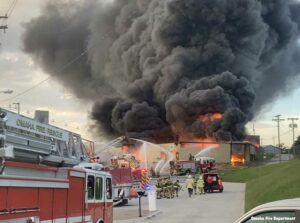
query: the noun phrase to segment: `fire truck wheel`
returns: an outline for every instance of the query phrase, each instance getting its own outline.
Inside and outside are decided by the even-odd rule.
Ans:
[[[96,222],[97,223],[103,223],[105,222],[101,219]]]
[[[219,191],[221,194],[223,192],[223,188],[220,188]]]
[[[128,199],[123,199],[122,204],[123,205],[127,205],[128,203]]]

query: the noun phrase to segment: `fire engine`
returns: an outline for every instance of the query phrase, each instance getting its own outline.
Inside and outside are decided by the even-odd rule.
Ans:
[[[0,171],[0,223],[48,223],[53,222],[57,223],[62,222],[83,223],[108,223],[112,222],[112,209],[113,205],[112,192],[112,179],[111,174],[102,170],[102,165],[93,163],[88,163],[89,159],[86,148],[80,135],[51,125],[39,122],[35,120],[0,108],[0,158],[1,162]]]
[[[173,175],[179,175],[194,174],[199,172],[204,173],[210,172],[212,170],[216,168],[216,163],[214,158],[208,157],[198,157],[197,159],[191,160],[182,160],[170,161],[170,174]]]
[[[114,204],[120,204],[118,203],[127,204],[129,199],[137,196],[137,191],[145,190],[147,185],[149,184],[149,180],[148,173],[146,169],[140,167],[140,162],[136,159],[134,155],[130,154],[123,154],[125,155],[116,156],[112,157],[111,162],[110,172],[113,178],[113,190]]]
[[[131,190],[133,186],[133,180],[132,169],[137,164],[134,161],[138,162],[135,159],[128,155],[123,155],[125,156],[113,156],[111,160],[111,166],[109,171],[113,177],[113,195],[114,205],[122,203],[123,204],[127,204],[129,199],[131,198]]]

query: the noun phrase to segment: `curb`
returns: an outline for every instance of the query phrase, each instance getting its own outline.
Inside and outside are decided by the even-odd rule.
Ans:
[[[142,221],[148,220],[152,218],[157,216],[158,215],[162,213],[162,211],[158,210],[156,211],[155,211],[144,217],[137,218],[124,220],[115,220],[112,222],[117,223],[140,223]]]

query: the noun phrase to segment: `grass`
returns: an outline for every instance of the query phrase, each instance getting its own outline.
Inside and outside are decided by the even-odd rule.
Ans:
[[[300,160],[296,159],[279,164],[275,164],[267,166],[251,167],[250,168],[227,171],[223,172],[222,175],[223,181],[230,182],[239,182],[246,183],[245,211],[248,211],[254,207],[261,204],[277,200],[291,198],[300,197]]]

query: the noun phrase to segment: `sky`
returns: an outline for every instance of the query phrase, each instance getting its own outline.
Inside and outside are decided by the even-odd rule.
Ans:
[[[50,79],[27,93],[15,98],[16,95],[28,89],[49,77],[49,76],[40,69],[30,57],[22,52],[22,34],[24,30],[22,24],[39,15],[41,9],[46,1],[36,0],[19,0],[14,10],[7,21],[8,28],[5,33],[1,30],[0,35],[0,91],[10,89],[14,91],[11,95],[0,93],[0,107],[16,111],[14,103],[21,103],[21,114],[28,116],[33,117],[35,110],[50,110],[50,124],[52,124],[81,134],[85,138],[93,140],[104,140],[101,138],[96,138],[90,131],[89,126],[90,122],[88,116],[91,105],[77,99],[60,84],[54,80]],[[281,114],[283,120],[280,125],[281,140],[286,146],[290,146],[292,142],[292,131],[289,127],[290,122],[287,118],[299,118],[298,122],[300,125],[300,103],[297,103],[300,97],[300,88],[291,91],[286,95],[282,96],[268,106],[257,116],[253,122],[248,123],[247,128],[249,133],[253,134],[253,126],[256,135],[261,135],[261,145],[277,144],[277,123],[271,119],[276,115]],[[0,15],[4,15],[13,0],[0,0]],[[300,134],[299,128],[295,128],[295,137]],[[4,21],[0,19],[0,25]]]

